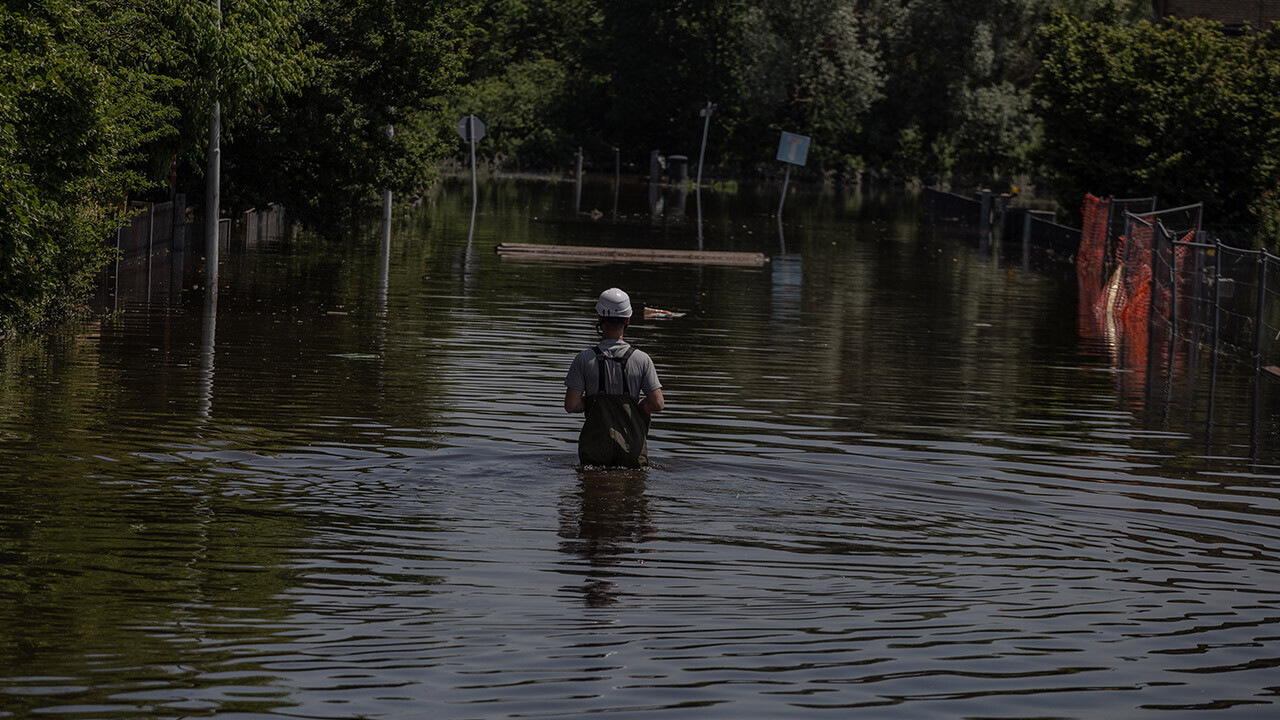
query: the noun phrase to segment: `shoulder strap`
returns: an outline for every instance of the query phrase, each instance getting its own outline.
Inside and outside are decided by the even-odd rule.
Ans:
[[[635,347],[631,346],[622,356],[613,358],[619,365],[622,378],[622,384],[623,394],[630,395],[627,378],[627,364],[630,358],[635,351]]]
[[[597,345],[592,347],[595,354],[598,380],[598,394],[605,394],[607,389],[606,382],[607,365],[600,361],[606,357]]]
[[[609,364],[600,361],[609,359],[618,364],[621,373],[623,394],[630,395],[627,378],[626,367],[630,358],[635,351],[635,347],[631,347],[621,356],[616,357],[605,355],[598,346],[593,347],[597,362],[598,393],[607,394],[606,376],[609,371]]]

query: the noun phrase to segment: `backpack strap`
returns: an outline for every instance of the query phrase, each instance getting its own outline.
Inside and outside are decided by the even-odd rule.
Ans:
[[[605,375],[608,368],[602,360],[606,357],[597,345],[592,347],[596,357],[596,361],[598,380],[598,394],[604,394],[606,391],[606,382]]]
[[[609,365],[601,360],[611,360],[619,365],[622,378],[623,394],[630,395],[627,379],[626,367],[630,358],[635,351],[635,347],[630,347],[621,357],[608,356],[597,346],[593,348],[597,360],[598,394],[607,394],[606,376],[609,371]]]
[[[630,396],[627,379],[627,374],[626,370],[627,364],[630,358],[635,351],[635,347],[629,347],[623,356],[613,358],[619,365],[622,378],[622,382],[623,394]]]

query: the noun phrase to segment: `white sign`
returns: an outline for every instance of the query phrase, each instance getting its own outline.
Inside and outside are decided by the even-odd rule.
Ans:
[[[466,115],[461,118],[457,127],[457,133],[465,142],[477,142],[485,136],[486,130],[485,124],[477,117],[473,115]]]
[[[811,138],[783,131],[777,154],[777,160],[801,166],[805,164]]]

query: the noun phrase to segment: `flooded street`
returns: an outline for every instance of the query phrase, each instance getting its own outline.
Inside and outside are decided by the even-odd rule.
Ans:
[[[644,185],[610,185],[514,181],[483,184],[473,232],[469,180],[445,183],[415,209],[397,212],[388,255],[376,225],[331,242],[307,236],[236,236],[223,252],[216,328],[205,325],[204,265],[187,257],[180,290],[164,264],[125,276],[115,312],[43,340],[0,348],[0,718],[321,718],[692,717],[1045,718],[1276,718],[1280,689],[1280,439],[1271,427],[1251,446],[1247,380],[1220,376],[1210,425],[1202,377],[1178,377],[1167,390],[1136,386],[1133,372],[1113,366],[1110,351],[1079,338],[1073,276],[1004,262],[962,232],[925,226],[913,195],[799,194],[789,198],[779,236],[776,187],[650,198]],[[580,470],[576,457],[579,417],[563,412],[563,378],[575,353],[595,342],[593,301],[608,286],[623,287],[636,303],[685,315],[634,323],[626,337],[654,358],[668,406],[652,423],[649,471]],[[751,251],[771,256],[763,267],[517,261],[494,254],[498,242]]]

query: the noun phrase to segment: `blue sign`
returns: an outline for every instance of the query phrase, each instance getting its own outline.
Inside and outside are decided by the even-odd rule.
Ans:
[[[783,131],[777,154],[777,160],[801,166],[805,164],[810,141],[808,137]]]

